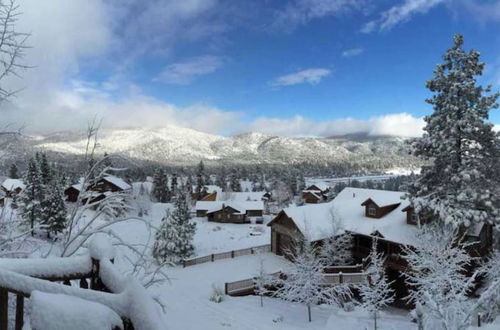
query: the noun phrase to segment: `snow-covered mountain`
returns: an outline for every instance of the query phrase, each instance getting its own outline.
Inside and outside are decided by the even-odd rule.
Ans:
[[[247,133],[229,137],[200,132],[192,129],[172,126],[166,126],[159,128],[107,129],[99,131],[98,152],[119,154],[137,159],[172,164],[193,164],[200,160],[209,161],[224,161],[238,163],[290,163],[313,162],[323,163],[338,162],[376,162],[382,165],[404,166],[414,164],[415,160],[409,156],[403,138],[395,137],[371,137],[358,135],[327,138],[313,138],[283,137],[257,133]],[[86,140],[81,133],[69,132],[59,132],[30,139],[29,144],[36,149],[43,149],[61,154],[80,155],[84,153]]]

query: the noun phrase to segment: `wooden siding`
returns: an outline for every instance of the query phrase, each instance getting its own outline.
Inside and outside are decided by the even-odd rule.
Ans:
[[[315,204],[320,202],[324,199],[323,198],[320,192],[316,193],[320,195],[321,196],[318,196],[310,192],[307,191],[302,193],[302,199],[303,199],[305,203],[311,204]]]
[[[400,203],[393,204],[380,207],[370,199],[361,204],[363,205],[361,206],[365,206],[365,216],[371,218],[381,218],[392,211],[396,209],[400,204]],[[375,214],[370,214],[370,209],[374,209],[375,210]]]

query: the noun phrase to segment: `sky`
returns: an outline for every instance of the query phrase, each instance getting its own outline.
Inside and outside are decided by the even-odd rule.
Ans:
[[[0,109],[4,124],[23,125],[28,132],[42,132],[85,129],[88,121],[95,117],[102,119],[103,127],[118,128],[175,125],[210,133],[229,135],[253,131],[288,136],[330,136],[354,133],[385,135],[419,136],[424,123],[422,118],[433,110],[424,100],[431,95],[424,86],[457,32],[465,35],[465,49],[475,48],[487,66],[479,83],[493,85],[493,90],[500,90],[500,0],[182,0],[43,0],[18,0],[21,13],[16,29],[31,33],[24,63],[32,67],[1,83],[21,91],[9,104],[1,104]],[[500,110],[493,110],[490,119],[495,124],[500,124]]]

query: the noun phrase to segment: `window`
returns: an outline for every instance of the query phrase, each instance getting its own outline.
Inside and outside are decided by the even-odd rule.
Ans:
[[[373,206],[369,206],[368,209],[368,215],[371,216],[376,216],[376,208]]]

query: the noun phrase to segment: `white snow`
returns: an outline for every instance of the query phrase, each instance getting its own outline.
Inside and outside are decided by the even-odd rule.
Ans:
[[[294,207],[290,207],[283,210],[288,217],[292,218],[295,223],[303,234],[310,235],[309,239],[313,241],[324,239],[330,236],[332,231],[332,214],[339,218],[343,229],[352,232],[366,235],[370,235],[377,231],[387,240],[399,243],[412,245],[417,243],[415,237],[417,231],[417,227],[406,223],[406,213],[402,212],[402,209],[409,205],[407,200],[401,200],[405,193],[378,190],[355,188],[348,187],[338,194],[334,200],[328,203],[318,204],[309,204],[304,206]],[[365,207],[360,205],[369,198],[382,201],[383,205],[401,203],[398,207],[380,219],[369,218],[365,216]]]
[[[112,175],[108,175],[104,177],[103,180],[107,181],[122,189],[123,190],[129,190],[132,188],[131,185],[130,185],[122,179],[118,177]]]
[[[22,180],[18,179],[14,179],[8,178],[2,183],[2,187],[6,189],[5,190],[9,191],[13,191],[18,188],[23,189],[25,189],[25,186]]]
[[[104,305],[79,298],[62,294],[51,294],[38,291],[34,291],[30,298],[31,306],[30,320],[32,329],[55,330],[69,329],[76,330],[87,330],[104,329],[109,330],[118,327],[123,330],[123,323],[120,317],[112,310],[108,307]]]

